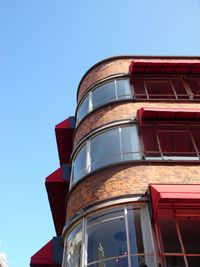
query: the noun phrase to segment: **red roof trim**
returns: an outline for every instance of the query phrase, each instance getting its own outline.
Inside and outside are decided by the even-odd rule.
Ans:
[[[187,202],[194,203],[199,203],[200,205],[200,184],[192,184],[188,185],[184,184],[176,185],[178,184],[153,184],[149,186],[151,187],[150,188],[152,203],[154,212],[156,211],[160,203],[171,203],[176,202],[183,203]]]
[[[70,118],[69,118],[65,120],[57,125],[56,125],[55,129],[57,145],[58,149],[58,153],[60,162],[61,165],[69,162],[72,151],[72,141],[74,130],[74,129],[70,124]]]
[[[55,228],[57,235],[61,235],[65,222],[65,212],[66,214],[65,203],[66,198],[69,188],[69,182],[65,181],[62,177],[62,169],[60,168],[54,172],[46,178],[46,182],[45,183],[49,201],[50,206],[54,223]]]
[[[31,261],[30,263],[31,267],[40,267],[47,266],[56,267],[61,265],[59,265],[53,261],[53,244],[52,240],[45,245],[37,252],[31,257]]]
[[[132,77],[136,74],[188,74],[200,74],[200,60],[164,60],[158,59],[150,60],[140,59],[136,59],[131,62],[131,63],[129,67],[130,77],[131,75],[131,80],[132,82]]]
[[[48,183],[53,183],[55,182],[60,183],[58,182],[63,183],[63,182],[66,183],[66,182],[62,177],[62,168],[58,168],[57,170],[52,173],[48,176],[46,177],[45,182]]]

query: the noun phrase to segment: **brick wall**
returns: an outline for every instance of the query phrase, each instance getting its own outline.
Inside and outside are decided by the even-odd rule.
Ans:
[[[200,169],[198,165],[187,165],[175,164],[171,165],[166,163],[167,164],[137,165],[132,164],[126,165],[128,164],[107,168],[100,171],[93,175],[91,175],[84,179],[71,191],[67,204],[67,219],[69,218],[76,212],[90,204],[93,204],[99,201],[105,200],[109,198],[115,197],[128,194],[144,194],[147,190],[149,183],[174,184],[194,184],[200,183]]]
[[[88,74],[84,79],[81,84],[78,94],[78,101],[79,101],[84,92],[91,86],[95,83],[111,75],[119,74],[122,73],[127,74],[129,71],[129,66],[132,60],[130,59],[125,59],[119,60],[121,59],[116,59],[113,61],[107,61],[91,70]]]
[[[192,184],[196,183],[200,183],[200,169],[198,165],[192,164],[181,164],[164,163],[160,164],[156,163],[150,164],[143,163],[137,164],[133,163],[104,168],[104,169],[93,174],[89,175],[73,188],[69,194],[67,204],[67,219],[71,217],[74,213],[87,206],[106,199],[123,195],[132,194],[144,194],[146,191],[150,183]],[[175,103],[142,102],[127,101],[110,104],[95,111],[82,120],[75,131],[74,140],[74,148],[78,142],[91,131],[96,128],[114,121],[124,119],[133,119],[136,115],[136,111],[142,107],[169,108],[200,108],[200,104],[196,103]],[[130,64],[132,58],[128,59],[120,59],[108,60],[96,66],[89,71],[82,81],[79,89],[78,98],[80,100],[82,96],[87,89],[98,81],[109,76],[110,75],[122,73],[128,73]]]

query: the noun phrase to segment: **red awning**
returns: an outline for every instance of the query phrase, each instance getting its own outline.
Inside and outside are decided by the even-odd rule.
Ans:
[[[173,120],[178,119],[176,120],[182,119],[189,120],[196,119],[200,119],[200,109],[188,109],[180,108],[182,109],[176,108],[152,108],[142,108],[137,111],[139,125],[141,125],[146,122],[150,120],[159,120],[166,119]]]
[[[191,185],[181,184],[153,184],[149,186],[151,187],[150,188],[152,203],[154,211],[155,212],[160,204],[165,203],[172,203],[176,202],[181,203],[189,203],[187,202],[194,203],[200,203],[200,184],[189,184]]]
[[[55,228],[57,235],[61,235],[65,222],[65,213],[66,215],[65,202],[66,198],[69,188],[69,182],[65,181],[62,177],[62,169],[60,168],[54,172],[46,178],[46,182],[45,183],[49,201],[50,206],[54,223]]]
[[[58,151],[59,156],[60,164],[67,163],[68,163],[72,152],[72,140],[74,129],[74,125],[72,125],[71,120],[71,118],[69,118],[65,120],[57,125],[56,126],[55,128]]]
[[[142,59],[136,59],[131,62],[129,69],[131,79],[134,75],[141,74],[184,74],[182,75],[191,74],[200,74],[200,60],[166,60],[156,59],[152,60]]]
[[[60,265],[54,262],[53,257],[53,244],[52,240],[51,240],[36,253],[31,257],[31,259],[30,266],[33,267],[59,267]]]

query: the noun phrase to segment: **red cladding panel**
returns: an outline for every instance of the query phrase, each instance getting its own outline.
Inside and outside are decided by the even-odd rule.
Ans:
[[[55,228],[57,235],[61,235],[65,222],[65,211],[66,213],[65,206],[65,202],[66,198],[69,188],[69,182],[65,181],[62,177],[62,169],[60,168],[54,172],[46,178],[46,182],[45,183],[49,201],[50,206],[54,223]]]
[[[55,263],[53,259],[53,245],[52,240],[51,240],[36,253],[31,257],[31,259],[30,266],[33,267],[59,267],[60,265]]]
[[[60,164],[68,163],[69,162],[72,151],[72,140],[74,129],[70,124],[70,118],[67,119],[57,125],[56,126],[55,128],[58,151],[59,156]]]
[[[182,203],[189,203],[187,202],[194,203],[199,203],[200,205],[200,184],[194,184],[190,185],[182,184],[178,185],[172,184],[152,184],[150,187],[151,196],[154,213],[157,209],[159,204],[164,203],[177,203],[175,202]]]

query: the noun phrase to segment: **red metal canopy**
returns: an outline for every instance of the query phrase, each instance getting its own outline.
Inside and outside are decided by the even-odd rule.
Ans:
[[[69,182],[64,180],[62,177],[62,169],[60,168],[54,172],[46,178],[46,182],[45,183],[49,201],[50,206],[54,223],[55,228],[57,235],[60,235],[64,226],[65,222],[65,212],[66,214],[65,203],[66,198],[69,188]]]
[[[182,109],[176,108],[167,108],[169,109],[163,108],[142,108],[137,111],[137,112],[139,124],[141,125],[146,122],[144,121],[155,120],[171,119],[173,120],[186,119],[184,120],[200,119],[200,109],[188,109],[180,108]]]
[[[156,59],[152,60],[142,59],[136,59],[131,62],[129,69],[131,79],[135,74],[184,74],[182,75],[191,74],[200,74],[200,60],[168,60]]]
[[[52,240],[51,240],[37,252],[31,257],[30,267],[56,267],[60,266],[60,265],[54,262],[53,257],[53,244]]]
[[[59,156],[60,164],[67,163],[68,163],[72,152],[72,139],[74,130],[74,126],[72,122],[72,118],[69,118],[65,120],[57,125],[56,126],[55,128],[58,151]]]
[[[200,203],[200,184],[192,184],[188,185],[184,184],[151,184],[150,187],[151,196],[154,212],[156,211],[159,205],[159,204],[164,203],[178,202],[179,203],[189,203],[187,202],[194,203]]]

